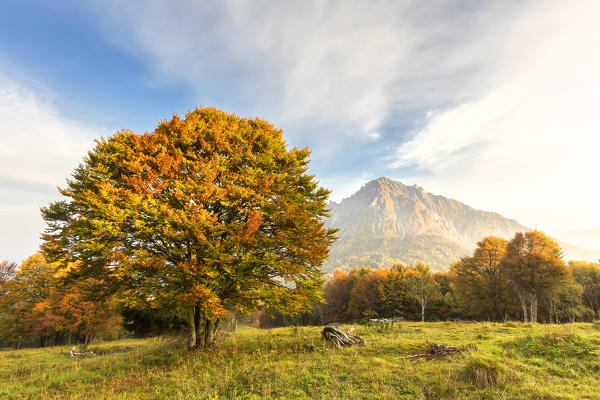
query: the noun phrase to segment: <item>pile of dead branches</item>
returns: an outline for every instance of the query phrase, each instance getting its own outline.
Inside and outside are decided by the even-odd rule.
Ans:
[[[335,346],[339,348],[344,346],[345,347],[360,344],[364,344],[365,342],[363,338],[357,335],[352,335],[343,331],[337,327],[331,326],[326,326],[322,332],[322,337],[327,341],[331,342]]]
[[[475,346],[470,344],[466,346],[460,347],[456,347],[443,344],[431,344],[426,348],[424,352],[403,357],[401,358],[412,360],[423,359],[430,360],[441,359],[450,355],[461,353],[465,351],[475,349]]]

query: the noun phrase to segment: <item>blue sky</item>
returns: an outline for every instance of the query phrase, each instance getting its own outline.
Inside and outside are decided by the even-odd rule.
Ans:
[[[600,96],[598,43],[600,34],[594,17],[600,10],[595,1],[563,2],[559,1],[487,2],[449,0],[428,4],[417,1],[308,1],[304,2],[246,1],[45,2],[8,0],[0,8],[0,212],[0,257],[19,261],[36,251],[43,226],[38,208],[59,198],[55,188],[61,185],[97,137],[127,128],[139,132],[152,130],[159,121],[198,106],[214,106],[239,115],[265,118],[283,130],[289,145],[311,148],[311,171],[339,202],[373,177],[388,176],[464,202],[478,208],[500,212],[527,225],[554,232],[600,226],[597,150],[600,143],[595,115]]]

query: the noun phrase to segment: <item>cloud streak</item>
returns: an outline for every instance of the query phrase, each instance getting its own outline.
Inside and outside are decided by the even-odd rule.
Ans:
[[[99,137],[103,131],[61,116],[54,105],[50,96],[24,87],[0,74],[0,144],[0,199],[0,257],[16,260],[21,260],[27,256],[27,252],[35,251],[39,244],[39,236],[44,227],[38,208],[60,197],[55,187],[64,185],[65,180],[81,160],[87,150],[93,146],[93,137]]]
[[[485,45],[492,30],[486,23],[491,18],[500,18],[504,24],[518,9],[486,6],[474,13],[454,10],[455,2],[442,2],[439,7],[425,7],[418,1],[368,3],[356,1],[284,3],[272,1],[252,2],[228,1],[202,3],[191,2],[151,1],[141,8],[130,3],[124,7],[114,7],[104,22],[113,41],[129,51],[148,58],[161,78],[181,80],[195,87],[201,100],[209,93],[222,103],[235,102],[244,114],[258,113],[287,126],[310,123],[314,126],[333,126],[330,135],[350,136],[357,135],[367,140],[380,139],[379,126],[395,112],[448,103],[449,97],[438,89],[450,90],[459,88],[458,78],[467,74],[477,80],[478,62],[472,55]],[[469,96],[469,89],[464,87],[459,96]],[[478,34],[479,41],[463,40]]]

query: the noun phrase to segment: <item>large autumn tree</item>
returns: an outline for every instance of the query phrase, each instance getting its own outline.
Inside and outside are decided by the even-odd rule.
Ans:
[[[504,270],[522,306],[523,316],[524,321],[538,322],[538,301],[542,296],[573,280],[571,272],[562,259],[562,252],[558,244],[552,239],[540,231],[535,230],[523,233],[516,233],[507,245],[505,254],[501,262],[501,266]]]
[[[178,117],[162,122],[153,132],[140,135],[127,130],[98,141],[61,193],[67,198],[42,210],[48,226],[45,235],[44,251],[52,260],[81,261],[80,274],[99,279],[115,287],[125,305],[152,308],[188,316],[190,328],[190,346],[207,346],[213,343],[218,324],[226,309],[245,311],[268,306],[283,313],[298,313],[320,299],[322,276],[320,268],[334,239],[334,230],[324,229],[322,220],[327,215],[326,202],[329,192],[319,187],[313,176],[307,174],[309,151],[305,149],[288,149],[280,131],[261,119],[246,119],[211,108],[200,108],[186,114],[185,120]]]

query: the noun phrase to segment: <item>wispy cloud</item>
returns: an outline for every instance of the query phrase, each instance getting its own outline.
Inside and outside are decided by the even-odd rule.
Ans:
[[[4,179],[2,187],[7,187],[8,179],[12,182],[18,181],[23,185],[31,184],[40,188],[61,183],[81,159],[87,149],[92,147],[94,138],[99,136],[100,129],[90,127],[61,115],[53,104],[49,94],[38,93],[18,85],[7,78],[0,75],[0,118],[3,122],[0,126],[0,139],[2,143],[0,150],[0,179]]]
[[[336,1],[281,2],[271,1],[254,2],[224,1],[203,3],[162,1],[147,2],[143,8],[128,2],[108,12],[102,7],[108,34],[120,46],[149,59],[160,77],[184,81],[196,88],[200,100],[208,99],[235,104],[243,113],[257,113],[289,128],[297,124],[334,128],[327,130],[330,136],[357,136],[371,140],[385,137],[378,128],[395,113],[447,103],[451,99],[446,93],[460,91],[458,97],[470,95],[469,89],[457,80],[467,75],[477,80],[479,61],[473,55],[486,46],[488,38],[519,10],[515,7],[484,6],[476,10],[455,10],[455,2],[443,2],[434,7],[427,7],[417,1],[391,2]],[[499,21],[494,27],[486,23],[493,18]],[[475,36],[480,40],[464,40]]]
[[[0,240],[0,257],[19,260],[28,255],[24,251],[35,251],[39,242],[39,236],[44,227],[38,209],[58,197],[57,186],[63,186],[65,180],[92,146],[94,137],[99,137],[102,132],[99,128],[90,127],[60,115],[51,100],[51,96],[18,85],[4,76],[0,76],[0,144]]]

